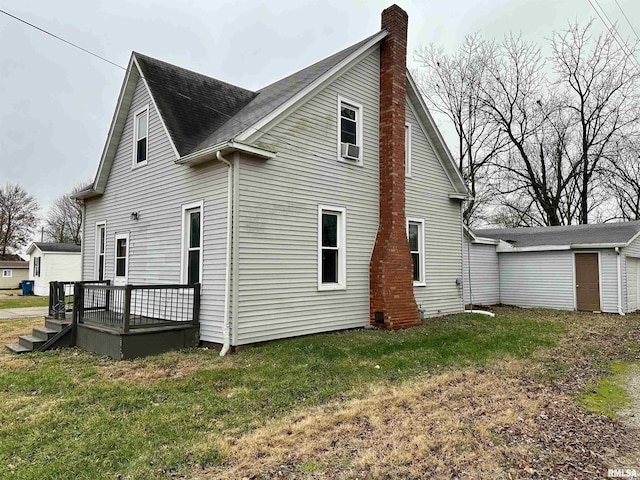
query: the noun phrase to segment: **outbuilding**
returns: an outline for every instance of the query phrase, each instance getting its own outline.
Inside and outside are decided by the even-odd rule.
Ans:
[[[5,258],[0,258],[0,289],[17,289],[23,280],[29,280],[29,264],[16,255],[12,255]]]
[[[466,230],[464,242],[464,296],[466,304],[487,305],[499,303],[524,307],[535,307],[615,313],[621,314],[638,310],[640,301],[640,221],[602,224],[499,229]]]
[[[68,243],[57,243],[33,242],[26,251],[29,256],[29,270],[30,274],[29,278],[34,281],[34,286],[33,290],[35,295],[44,296],[49,295],[49,281],[62,281],[69,282],[81,280],[81,246],[76,244]]]

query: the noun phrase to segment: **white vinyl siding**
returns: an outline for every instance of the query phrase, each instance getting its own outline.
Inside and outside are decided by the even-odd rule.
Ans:
[[[378,101],[379,53],[376,49],[285,118],[257,141],[270,145],[277,150],[277,157],[268,161],[242,158],[239,171],[239,262],[238,319],[235,323],[234,344],[243,344],[312,333],[365,326],[369,323],[369,263],[378,225]],[[317,279],[317,209],[319,205],[340,205],[347,209],[347,289],[334,291],[319,291]],[[336,162],[336,147],[339,143],[336,99],[340,95],[358,100],[363,106],[363,166],[359,167],[352,162]]]
[[[108,228],[106,251],[105,278],[114,281],[114,236],[116,232],[129,232],[129,263],[128,282],[135,285],[154,284],[177,284],[181,282],[182,205],[203,200],[203,263],[200,336],[203,341],[221,343],[224,306],[227,167],[219,162],[211,162],[195,167],[175,165],[176,156],[144,83],[140,79],[137,84],[103,196],[86,200],[83,279],[94,280],[95,236],[90,233],[96,222],[106,221]],[[131,158],[134,140],[133,113],[149,104],[148,147],[149,164],[144,168],[131,170]],[[135,211],[139,213],[138,220],[132,220],[129,215]]]
[[[72,282],[81,280],[81,256],[80,252],[75,253],[55,252],[42,252],[36,247],[30,257],[30,269],[31,275],[30,279],[34,281],[34,294],[40,296],[45,296],[49,295],[49,282],[56,281]],[[39,270],[40,276],[33,275],[34,269],[34,265],[37,261],[40,265]],[[93,262],[89,262],[92,271],[93,269]]]
[[[617,266],[617,255],[613,249],[605,249],[603,250],[588,250],[593,252],[597,251],[600,253],[599,257],[600,279],[601,305],[601,311],[608,313],[618,313],[618,289]],[[621,294],[624,296],[624,287]],[[622,261],[621,269],[624,262]]]
[[[406,121],[412,125],[411,134],[411,154],[412,158],[411,177],[406,179],[406,217],[425,218],[425,287],[414,287],[414,293],[416,300],[428,316],[459,312],[463,309],[462,287],[456,285],[456,280],[462,278],[462,221],[460,201],[448,198],[453,188],[444,170],[414,113],[407,97]]]
[[[465,304],[486,305],[492,305],[500,303],[500,273],[498,261],[498,256],[495,245],[479,244],[470,243],[465,235],[463,244],[464,274],[463,278],[464,294],[464,298]],[[470,253],[471,261],[467,260]]]
[[[412,156],[411,152],[412,136],[412,127],[408,122],[405,126],[405,177],[411,177],[411,160]]]
[[[7,270],[11,272],[11,276],[0,275],[0,289],[13,289],[18,288],[19,284],[24,280],[29,280],[30,272],[29,268],[13,268],[9,269],[5,268],[2,271]]]
[[[628,271],[628,262],[634,260],[640,262],[640,237],[637,238],[626,247],[621,250],[621,261],[623,293],[623,307],[625,312],[633,311],[630,307],[629,292],[633,287],[633,283],[637,284],[638,279],[633,279]],[[640,297],[638,297],[636,302],[640,303]],[[638,264],[638,270],[640,270],[640,264]]]
[[[573,251],[566,250],[562,251],[538,252],[499,253],[500,277],[500,303],[524,307],[538,307],[568,310],[573,310],[575,303],[575,292]]]

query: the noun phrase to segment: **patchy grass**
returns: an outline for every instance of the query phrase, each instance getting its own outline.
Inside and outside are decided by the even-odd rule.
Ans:
[[[0,324],[0,348],[3,348],[4,344],[11,343],[16,343],[19,335],[30,334],[33,327],[42,326],[44,322],[42,317],[38,318],[17,319],[9,321],[2,321]]]
[[[609,375],[600,378],[595,384],[587,386],[585,391],[580,397],[580,402],[587,410],[609,416],[611,418],[615,418],[619,412],[629,407],[631,403],[631,399],[628,392],[624,388],[629,371],[629,367],[626,363],[617,361],[611,364]]]
[[[48,306],[49,302],[49,296],[27,296],[17,295],[15,296],[0,298],[0,309],[18,308],[25,307],[29,307]]]
[[[599,342],[571,345],[573,355],[563,353],[576,327],[598,330],[597,321],[582,315],[504,308],[493,318],[476,315],[457,315],[430,321],[428,325],[398,332],[360,330],[278,341],[220,359],[216,351],[197,349],[122,363],[71,349],[23,356],[0,369],[0,470],[12,478],[160,478],[172,476],[226,478],[269,478],[279,475],[291,478],[414,477],[490,477],[530,475],[534,472],[557,477],[557,466],[573,456],[556,436],[566,429],[561,412],[573,408],[569,397],[559,397],[556,390],[579,363],[574,360]],[[575,425],[584,425],[594,442],[599,438],[594,433],[612,427],[605,417],[576,417]],[[615,337],[633,329],[622,323],[611,335]],[[588,445],[601,465],[605,454]],[[612,438],[629,441],[623,432],[616,432]],[[639,319],[628,315],[629,324],[640,325]],[[552,362],[564,365],[549,374]],[[635,337],[629,336],[629,349],[635,348]],[[13,327],[5,321],[0,330]],[[548,425],[548,431],[540,431],[540,425]]]

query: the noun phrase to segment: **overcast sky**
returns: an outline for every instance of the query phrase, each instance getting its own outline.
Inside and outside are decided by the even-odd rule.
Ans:
[[[252,90],[260,88],[375,33],[380,27],[380,14],[393,0],[258,1],[254,0],[90,0],[19,0],[0,0],[0,8],[125,67],[132,49]],[[7,181],[20,183],[46,207],[76,182],[92,178],[96,170],[124,75],[123,70],[86,54],[0,13],[0,184]],[[436,43],[452,53],[467,34],[479,31],[486,37],[500,38],[510,30],[521,33],[526,38],[544,43],[552,31],[564,28],[569,21],[585,22],[596,15],[588,0],[414,0],[398,0],[398,4],[409,13],[409,57],[418,46]],[[634,37],[615,0],[597,0],[612,21],[617,21],[624,37]],[[636,0],[617,0],[636,30],[640,32],[640,3]],[[596,20],[597,29],[603,29],[601,21]]]

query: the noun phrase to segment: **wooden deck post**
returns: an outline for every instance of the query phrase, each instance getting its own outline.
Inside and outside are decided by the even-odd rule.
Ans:
[[[84,291],[82,282],[74,282],[74,297],[72,319],[71,346],[75,346],[77,343],[77,326],[83,313],[84,302],[83,295]]]
[[[107,288],[105,294],[105,311],[107,311],[107,313],[110,309],[110,290]],[[107,286],[108,287],[110,284],[110,280],[106,280],[105,283]]]
[[[131,299],[131,295],[132,287],[128,283],[125,287],[124,307],[123,316],[123,330],[125,333],[129,332],[130,326],[130,315]]]
[[[193,312],[193,324],[198,326],[199,322],[200,307],[201,297],[201,284],[197,282],[194,286]]]
[[[49,283],[49,307],[48,305],[49,316],[54,316],[55,318],[55,311],[54,307],[56,303],[55,302],[55,298],[57,290],[57,283],[56,281],[52,281],[50,282]]]
[[[58,286],[57,290],[56,307],[56,314],[55,318],[60,319],[65,319],[66,315],[65,290],[65,286],[64,282],[57,282],[57,286]]]

